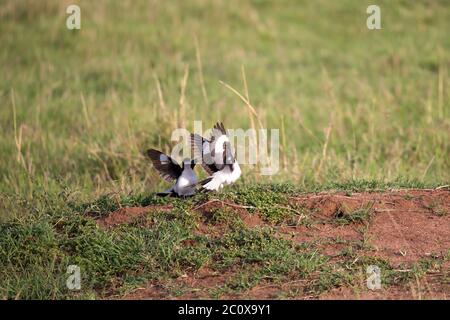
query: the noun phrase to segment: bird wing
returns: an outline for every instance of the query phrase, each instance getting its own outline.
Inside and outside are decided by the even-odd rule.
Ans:
[[[200,163],[206,172],[211,175],[218,170],[215,165],[210,152],[211,141],[208,140],[197,134],[191,134],[191,147],[193,158],[197,162],[195,163]]]
[[[214,126],[213,128],[219,131],[224,135],[227,135],[227,132],[222,122],[217,122]]]
[[[164,179],[169,182],[178,179],[182,172],[182,169],[179,164],[167,155],[157,150],[153,149],[148,149],[145,153],[151,160],[155,168]]]
[[[201,163],[202,166],[209,175],[221,170],[227,165],[233,166],[234,158],[232,155],[232,151],[227,132],[222,122],[218,122],[214,125],[211,138],[208,140],[197,134],[191,134],[191,148],[194,159],[199,163]],[[216,143],[219,141],[223,141],[222,136],[227,137],[226,142],[223,142],[223,146],[216,148]],[[217,158],[221,159],[220,163],[216,161],[216,150],[222,150],[220,155]],[[231,163],[226,163],[227,155],[232,159]]]
[[[213,135],[211,138],[210,148],[213,159],[215,159],[215,151],[222,149],[222,154],[217,157],[222,160],[221,163],[216,163],[216,167],[221,170],[227,165],[232,166],[234,162],[234,158],[228,134],[222,122],[217,122],[213,128]],[[216,148],[216,141],[223,141],[222,136],[226,136],[226,140],[223,144],[222,148]],[[229,163],[226,162],[227,158],[229,159]]]

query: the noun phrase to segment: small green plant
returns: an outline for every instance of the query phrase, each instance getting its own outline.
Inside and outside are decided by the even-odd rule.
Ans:
[[[373,206],[373,202],[369,202],[371,203],[366,204],[355,210],[350,210],[343,205],[338,208],[334,216],[335,218],[333,221],[338,224],[343,225],[354,223],[367,223],[370,218],[372,211]]]
[[[448,211],[443,207],[441,202],[439,201],[434,201],[429,204],[425,206],[434,214],[441,217],[446,216],[448,213]]]

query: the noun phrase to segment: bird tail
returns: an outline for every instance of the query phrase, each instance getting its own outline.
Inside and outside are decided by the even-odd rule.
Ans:
[[[175,194],[173,190],[173,188],[169,188],[171,189],[168,189],[162,192],[157,193],[156,195],[159,196],[164,197],[169,196],[173,196]]]
[[[208,183],[213,179],[213,177],[209,177],[205,179],[191,184],[185,187],[188,188],[196,188],[198,186],[203,186]]]
[[[203,188],[210,191],[215,190],[219,190],[221,183],[220,179],[211,179],[213,178],[209,179],[209,180],[202,184]]]
[[[213,177],[209,177],[205,179],[200,181],[198,184],[203,186],[213,180]]]
[[[164,197],[171,195],[173,193],[170,193],[160,192],[156,194],[157,196]]]

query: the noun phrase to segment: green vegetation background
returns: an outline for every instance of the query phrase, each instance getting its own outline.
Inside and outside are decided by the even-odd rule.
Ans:
[[[276,176],[264,177],[250,167],[244,167],[244,181],[291,181],[302,187],[311,183],[339,182],[354,179],[373,179],[378,181],[415,180],[431,183],[449,182],[450,173],[450,103],[449,76],[450,54],[450,8],[447,1],[378,1],[382,11],[382,30],[371,31],[366,28],[366,1],[81,1],[82,27],[80,31],[68,31],[65,26],[67,1],[0,1],[1,76],[0,81],[0,191],[26,195],[42,189],[58,191],[63,186],[78,190],[86,196],[108,192],[150,191],[158,187],[159,179],[139,152],[152,146],[170,152],[172,130],[180,125],[192,130],[193,120],[203,120],[205,129],[219,119],[233,128],[252,128],[252,123],[246,105],[231,91],[218,81],[223,81],[245,95],[244,70],[249,97],[265,127],[281,129],[281,170]]]
[[[0,0],[0,219],[6,221],[0,225],[0,298],[25,298],[96,297],[126,291],[150,280],[167,281],[206,265],[218,272],[235,263],[243,267],[223,290],[247,289],[262,279],[282,277],[304,277],[319,270],[323,276],[312,284],[314,293],[348,281],[326,262],[326,258],[308,245],[299,246],[275,237],[268,231],[247,229],[232,221],[232,230],[219,240],[195,236],[195,225],[204,218],[191,211],[193,203],[176,202],[172,215],[156,213],[145,218],[154,227],[146,228],[138,224],[107,231],[99,229],[91,214],[101,216],[124,205],[145,205],[163,202],[148,193],[162,187],[162,182],[140,152],[149,146],[171,151],[170,133],[177,127],[192,129],[193,120],[202,120],[206,127],[221,119],[230,128],[251,128],[257,123],[241,100],[222,81],[249,98],[264,126],[281,130],[281,170],[276,176],[260,176],[256,169],[245,166],[241,185],[220,196],[257,207],[269,221],[283,219],[288,211],[277,208],[280,203],[286,207],[286,194],[293,191],[288,186],[252,187],[252,182],[292,182],[296,187],[314,190],[327,186],[356,190],[394,185],[423,186],[446,184],[450,181],[450,102],[449,77],[450,55],[450,6],[448,1],[377,1],[382,11],[382,30],[371,31],[366,28],[366,8],[372,1],[99,1],[75,1],[81,6],[82,29],[70,32],[65,26],[67,1]],[[64,285],[67,264],[81,265],[85,279],[83,290],[78,294],[69,293]],[[196,239],[198,245],[192,248],[181,245],[188,239]],[[228,211],[217,217],[232,220]],[[172,294],[183,292],[175,286]]]

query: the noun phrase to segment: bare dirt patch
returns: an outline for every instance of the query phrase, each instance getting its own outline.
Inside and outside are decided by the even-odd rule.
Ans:
[[[190,299],[206,299],[211,298],[212,292],[219,289],[234,273],[233,271],[219,272],[212,270],[207,267],[202,267],[196,272],[192,272],[184,274],[172,280],[168,283],[164,283],[152,282],[148,283],[146,287],[137,289],[123,298],[130,300],[149,299],[177,299],[181,300]]]
[[[219,200],[215,199],[209,201],[206,203],[197,206],[193,209],[199,212],[209,219],[212,219],[216,211],[226,209],[232,214],[237,214],[239,217],[247,227],[252,227],[261,226],[265,224],[265,223],[258,213],[249,213],[248,207],[236,204],[230,202],[226,202]]]
[[[382,288],[379,290],[370,290],[363,285],[356,286],[352,287],[346,286],[333,289],[319,296],[319,299],[326,300],[346,300],[350,299],[367,300],[420,300],[424,299],[428,300],[433,299],[442,299],[447,300],[450,295],[450,284],[442,281],[441,277],[434,275],[427,275],[421,278],[418,278],[406,284],[399,286],[393,286],[386,288]]]
[[[125,207],[117,210],[104,217],[97,219],[97,223],[104,228],[112,228],[119,225],[124,224],[128,224],[134,221],[140,217],[149,213],[159,211],[169,212],[173,209],[171,205],[167,205],[163,206],[156,206],[134,207]]]
[[[197,205],[191,209],[201,215],[196,229],[199,234],[207,234],[212,237],[224,235],[228,228],[228,221],[216,220],[217,211],[226,208],[225,214],[233,215],[239,218],[247,228],[267,227],[275,229],[276,235],[300,244],[308,243],[325,255],[329,257],[331,263],[345,259],[345,251],[352,250],[352,259],[360,257],[373,257],[382,259],[395,269],[411,266],[431,257],[447,257],[450,251],[450,190],[396,190],[380,192],[303,194],[290,197],[290,206],[303,213],[297,225],[286,223],[279,225],[272,225],[257,213],[250,213],[246,207],[217,200]],[[309,292],[301,281],[293,284],[290,279],[276,283],[260,283],[243,292],[226,293],[219,298],[246,298],[271,299],[275,298],[312,299],[447,299],[450,294],[450,288],[448,283],[449,265],[448,260],[444,265],[444,270],[437,273],[429,272],[399,285],[386,286],[377,291],[368,291],[363,278],[358,285],[345,285],[316,294]],[[125,297],[135,299],[170,299],[181,298],[186,299],[215,298],[212,292],[223,285],[235,274],[239,272],[238,268],[222,273],[203,267],[196,272],[184,275],[170,282],[183,289],[179,295],[175,295],[162,283],[153,283]],[[171,206],[152,206],[141,208],[123,208],[98,221],[104,227],[111,227],[124,223],[129,223],[137,218],[154,210],[171,211]],[[311,224],[302,224],[303,219],[309,219]],[[183,245],[192,246],[197,245],[188,241]],[[358,215],[358,219],[354,219],[352,215]]]
[[[321,223],[313,228],[298,227],[289,229],[295,234],[294,239],[298,241],[327,240],[337,240],[329,246],[345,241],[361,241],[367,238],[367,244],[375,249],[374,255],[388,259],[394,266],[404,263],[411,263],[433,255],[444,255],[450,248],[450,192],[446,190],[400,190],[388,192],[367,192],[348,195],[342,193],[309,195],[294,197],[291,199],[309,210],[312,216],[318,218]],[[368,230],[361,229],[365,225],[352,223],[342,226],[333,225],[333,221],[342,209],[347,212],[351,213],[362,208],[370,208],[370,219],[366,220]]]
[[[258,212],[249,213],[248,207],[229,202],[226,202],[216,199],[194,206],[193,211],[199,213],[202,218],[197,225],[197,233],[210,236],[211,237],[220,237],[229,229],[230,225],[238,220],[242,222],[247,228],[261,227],[268,224],[261,218]]]

